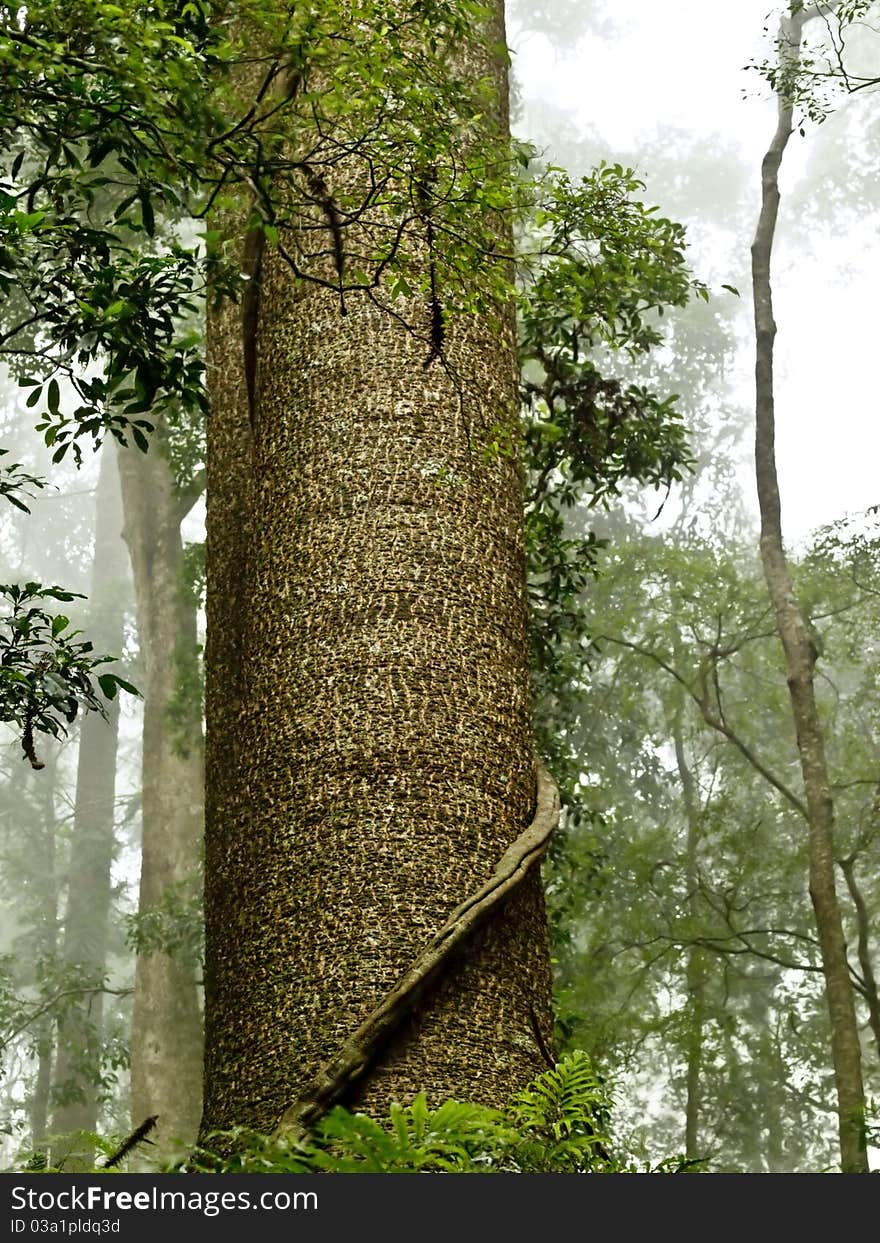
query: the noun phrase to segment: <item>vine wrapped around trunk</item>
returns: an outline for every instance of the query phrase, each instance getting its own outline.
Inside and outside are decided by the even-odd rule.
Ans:
[[[301,245],[327,258],[324,284],[296,280],[280,247],[266,245],[248,377],[237,308],[214,308],[209,342],[208,561],[206,911],[206,1057],[204,1131],[244,1124],[269,1132],[392,992],[413,958],[467,895],[479,891],[531,818],[534,784],[513,307],[496,304],[492,320],[461,311],[435,342],[437,309],[416,293],[398,296],[393,315],[363,288],[341,291],[340,241],[351,269],[372,251],[382,217],[326,208],[358,197],[356,152],[314,171],[323,186],[307,233],[280,229],[288,256]],[[531,867],[503,905],[444,968],[392,1034],[346,1103],[376,1113],[423,1090],[436,1103],[453,1096],[499,1106],[544,1068],[552,1039],[549,950],[539,870]],[[489,142],[507,134],[506,87],[502,6],[496,2],[487,36],[455,51],[460,72],[494,86],[495,102],[478,121]],[[496,252],[510,254],[509,227],[498,219]],[[471,133],[457,155],[464,159],[480,145]],[[425,288],[432,257],[423,252]]]

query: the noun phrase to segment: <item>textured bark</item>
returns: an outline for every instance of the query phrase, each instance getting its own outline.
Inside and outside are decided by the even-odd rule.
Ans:
[[[461,952],[477,930],[485,925],[543,858],[559,819],[560,805],[558,790],[546,769],[539,764],[536,774],[535,815],[527,828],[511,844],[487,882],[462,902],[407,968],[402,976],[331,1061],[323,1066],[317,1078],[283,1114],[275,1134],[301,1139],[329,1108],[343,1098],[375,1064],[378,1055],[449,964],[452,956]]]
[[[80,726],[74,818],[67,883],[67,897],[61,953],[64,960],[77,970],[77,978],[85,985],[101,988],[105,975],[109,921],[112,900],[111,869],[114,852],[115,786],[119,707],[118,698],[107,703],[107,720],[97,713],[86,713]],[[65,1171],[91,1167],[94,1154],[92,1146],[77,1137],[76,1132],[96,1132],[100,1105],[98,1082],[101,1071],[103,996],[97,991],[66,1009],[59,1024],[53,1091],[62,1101],[53,1112],[52,1132],[70,1137],[53,1147],[53,1162],[63,1161]],[[90,595],[89,635],[98,653],[117,654],[122,650],[128,576],[125,547],[122,540],[122,513],[119,482],[114,451],[108,445],[102,452],[96,498],[94,555]]]
[[[463,319],[450,325],[448,354],[462,383],[461,397],[438,362],[425,368],[425,345],[358,295],[348,295],[345,319],[332,291],[296,285],[275,251],[263,257],[253,433],[249,424],[237,318],[229,308],[214,313],[209,356],[212,408],[209,443],[206,902],[206,1128],[245,1123],[270,1131],[324,1063],[331,1060],[454,909],[488,879],[505,850],[530,822],[534,795],[520,477],[511,457],[486,458],[480,444],[491,427],[516,428],[513,316],[499,328]],[[498,1104],[543,1068],[551,1036],[549,959],[540,879],[534,871],[393,1036],[351,1103],[375,1113],[424,1089],[433,1105],[452,1096]],[[506,100],[506,76],[494,65],[500,96]]]
[[[778,172],[792,128],[792,106],[780,94],[777,130],[762,163],[762,205],[752,252],[752,267],[756,341],[756,478],[761,517],[760,549],[763,567],[783,649],[804,786],[809,834],[809,886],[816,919],[830,1019],[842,1171],[867,1172],[861,1052],[844,936],[835,883],[834,854],[834,809],[825,754],[823,733],[815,699],[814,674],[817,652],[806,621],[796,598],[784,550],[775,451],[773,352],[776,327],[773,316],[770,265],[779,204]],[[804,15],[793,11],[782,24],[783,55],[798,59]]]
[[[181,590],[183,545],[179,526],[196,497],[181,495],[157,442],[146,456],[131,448],[119,451],[126,533],[134,577],[138,631],[143,663],[143,828],[139,910],[143,916],[172,897],[191,897],[197,889],[199,849],[203,824],[203,753],[199,707],[195,704],[183,739],[176,739],[167,718],[182,663],[196,660],[196,604]],[[135,1127],[152,1115],[159,1116],[149,1157],[162,1157],[174,1151],[177,1142],[190,1143],[196,1136],[201,1108],[202,1036],[195,955],[183,948],[170,952],[153,949],[137,953],[132,1030],[132,1120]]]

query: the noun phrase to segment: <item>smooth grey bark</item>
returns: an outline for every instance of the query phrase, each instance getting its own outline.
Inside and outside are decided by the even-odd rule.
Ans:
[[[830,1021],[842,1171],[860,1173],[868,1171],[861,1055],[852,984],[835,881],[834,812],[822,728],[815,699],[814,670],[818,655],[806,618],[797,600],[784,550],[775,450],[773,356],[776,327],[773,315],[770,266],[780,198],[777,174],[793,127],[792,102],[779,93],[777,129],[762,162],[762,205],[751,253],[756,343],[756,477],[761,518],[760,555],[785,657],[792,710],[803,779],[809,835],[809,887],[816,920]],[[793,3],[781,26],[781,56],[789,58],[788,70],[797,67],[806,12]]]
[[[43,746],[44,768],[38,773],[32,773],[31,778],[41,806],[40,823],[35,826],[34,849],[40,859],[39,872],[42,886],[38,911],[38,925],[35,948],[37,957],[43,956],[50,961],[54,961],[58,945],[58,901],[55,793],[57,777],[58,746],[47,739]],[[37,1072],[28,1110],[32,1152],[48,1158],[47,1143],[48,1136],[52,1077],[55,1048],[55,1022],[48,1014],[41,1019],[34,1034],[37,1057]]]
[[[704,952],[696,945],[687,950],[686,981],[688,1016],[688,1030],[686,1051],[685,1156],[694,1161],[706,1155],[700,1146],[700,1122],[702,1101],[703,1031],[705,1004],[705,971]],[[679,697],[673,725],[673,736],[677,767],[682,788],[686,825],[685,871],[686,899],[689,913],[695,924],[699,916],[698,860],[697,854],[700,835],[700,818],[699,799],[693,774],[688,763],[683,736],[683,706]]]
[[[196,696],[183,707],[183,717],[172,726],[168,711],[176,699],[180,677],[197,682],[197,603],[184,589],[181,523],[200,493],[197,486],[184,493],[177,487],[167,458],[161,452],[161,426],[146,456],[133,448],[118,450],[125,522],[124,531],[134,578],[138,635],[143,662],[142,853],[138,912],[144,928],[143,918],[197,902],[200,888],[199,857],[203,826],[203,751],[200,704]],[[195,946],[188,942],[171,948],[143,943],[137,952],[131,1042],[132,1127],[157,1114],[150,1160],[168,1158],[196,1137],[201,1109],[202,1029]]]
[[[78,984],[99,990],[105,977],[109,922],[112,900],[111,867],[115,849],[114,824],[119,697],[106,703],[106,719],[96,712],[85,713],[80,726],[75,801],[61,956],[76,971]],[[65,1171],[92,1166],[93,1146],[76,1134],[96,1131],[99,1117],[103,999],[100,990],[65,1008],[58,1025],[53,1094],[60,1099],[52,1114],[52,1133],[68,1137],[53,1144],[53,1163],[63,1160]],[[129,580],[125,546],[122,540],[122,510],[115,452],[108,445],[102,450],[95,506],[95,529],[88,632],[98,654],[121,654]]]

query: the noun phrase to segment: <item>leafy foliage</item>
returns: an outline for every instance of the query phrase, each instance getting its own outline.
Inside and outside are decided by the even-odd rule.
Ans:
[[[152,422],[135,417],[173,402],[204,407],[197,340],[180,332],[181,318],[197,309],[192,297],[201,284],[196,249],[172,241],[158,254],[154,246],[157,203],[171,216],[180,215],[192,180],[194,129],[186,149],[168,139],[174,117],[200,123],[208,110],[204,74],[211,39],[206,7],[196,4],[106,4],[87,1],[77,6],[75,24],[68,8],[50,4],[2,7],[0,134],[6,174],[0,187],[0,290],[7,299],[2,338],[3,353],[14,362],[57,462],[82,434],[98,440],[107,428],[123,441],[125,427],[142,449]],[[76,404],[72,404],[58,381],[66,378]]]
[[[542,305],[531,315],[546,319],[554,298],[571,288],[552,314],[563,320],[602,296],[594,315],[634,340],[651,336],[632,299],[609,312],[622,281],[641,279],[652,258],[621,249],[636,216],[615,189],[623,170],[606,170],[584,191],[557,174],[533,184],[513,173],[529,156],[501,134],[487,142],[484,115],[492,100],[487,80],[470,85],[451,68],[447,49],[464,40],[473,48],[488,11],[473,0],[426,0],[406,11],[390,0],[294,7],[256,0],[244,4],[89,1],[78,6],[75,31],[65,10],[52,3],[0,7],[4,48],[0,143],[9,165],[0,190],[0,292],[13,296],[2,338],[3,353],[34,372],[20,375],[58,459],[83,435],[130,437],[141,447],[157,419],[205,409],[199,337],[193,319],[210,280],[214,293],[235,293],[244,279],[237,254],[243,203],[252,203],[250,225],[276,247],[297,277],[337,289],[341,300],[357,289],[390,312],[396,300],[430,292],[423,256],[427,189],[435,247],[430,282],[439,283],[444,310],[488,310],[510,293],[509,277],[497,249],[497,213],[537,206],[543,253],[568,257],[546,269],[536,289]],[[601,247],[605,284],[585,277],[572,252],[584,215],[595,217],[588,233]],[[323,240],[307,250],[316,212],[335,222],[338,271],[328,273]],[[212,218],[200,244],[183,245],[173,221],[205,219]],[[654,261],[665,245],[673,271],[674,228],[665,238],[655,229]],[[349,247],[349,228],[356,225],[369,249]],[[336,188],[327,181],[341,160],[349,170]],[[70,405],[58,377],[65,377],[79,401]],[[287,139],[296,132],[304,136],[294,154]],[[467,142],[480,126],[480,143]]]
[[[24,1037],[34,1045],[38,1044],[46,1019],[62,1028],[73,1019],[76,1025],[79,1056],[69,1064],[67,1080],[54,1084],[53,1104],[61,1105],[86,1099],[86,1093],[106,1101],[117,1086],[118,1072],[129,1065],[127,1042],[111,1024],[104,1030],[89,1018],[83,1021],[82,1003],[99,994],[125,991],[112,989],[105,975],[83,964],[75,964],[54,955],[43,954],[27,965],[33,979],[22,980],[21,964],[12,954],[0,957],[0,1049],[5,1050]]]
[[[526,1173],[549,1172],[584,1173],[636,1172],[632,1161],[610,1155],[607,1134],[611,1104],[607,1090],[596,1078],[586,1053],[574,1052],[515,1096],[504,1111],[452,1100],[431,1111],[422,1093],[409,1106],[393,1105],[388,1119],[380,1121],[336,1107],[318,1124],[312,1137],[296,1146],[242,1129],[210,1136],[227,1157],[205,1148],[198,1148],[182,1165],[188,1171],[235,1173],[324,1172],[397,1173],[430,1172],[479,1173]],[[672,1172],[685,1166],[677,1157],[654,1168]]]
[[[550,901],[571,934],[557,943],[559,985],[567,1038],[583,1045],[598,1064],[627,1071],[631,1109],[649,1110],[645,1060],[665,1067],[664,1113],[649,1120],[653,1144],[677,1143],[684,1111],[691,1106],[704,1142],[710,1135],[713,1169],[810,1169],[833,1162],[827,1111],[828,1022],[814,921],[805,883],[807,840],[780,649],[756,559],[717,536],[710,542],[644,538],[607,552],[587,604],[592,647],[590,678],[582,680],[568,735],[581,761],[586,805],[601,821],[601,835],[589,821],[568,833],[567,850],[583,868],[585,853],[593,871],[573,887],[565,870],[551,880]],[[857,1005],[866,1024],[866,1082],[876,1082],[876,990],[862,960],[877,906],[877,685],[873,635],[877,632],[876,519],[868,514],[821,532],[812,551],[796,565],[798,590],[824,653],[817,690],[838,813],[838,861],[846,883],[839,886]]]
[[[27,490],[33,488],[40,489],[45,486],[45,481],[39,477],[26,472],[20,463],[4,463],[0,469],[0,495],[13,506],[24,512],[29,513],[29,508],[19,494],[30,495]],[[0,450],[0,457],[7,456],[9,450]]]
[[[94,656],[92,644],[79,638],[80,631],[68,629],[70,620],[64,615],[46,613],[43,603],[48,600],[67,602],[79,597],[56,586],[47,587],[37,582],[23,584],[0,585],[0,594],[10,611],[0,619],[0,721],[14,722],[21,730],[23,752],[33,768],[43,767],[35,748],[34,733],[40,732],[57,738],[65,734],[81,708],[104,711],[98,691],[111,700],[120,688],[132,694],[138,694],[136,688],[114,673],[92,674],[98,666],[113,660],[112,656]]]
[[[572,817],[578,819],[577,760],[560,745],[568,705],[590,655],[584,593],[594,576],[604,540],[573,525],[574,511],[608,506],[629,482],[669,488],[691,466],[688,438],[673,395],[661,397],[651,386],[624,381],[612,373],[619,361],[639,359],[661,344],[660,318],[668,307],[682,307],[693,294],[707,299],[707,289],[687,272],[684,227],[661,216],[638,197],[645,187],[630,169],[603,163],[576,186],[563,174],[533,218],[541,257],[527,266],[520,301],[520,397],[525,426],[527,568],[539,744],[551,758]]]
[[[799,56],[794,56],[788,20],[784,20],[774,43],[774,55],[752,65],[768,83],[772,90],[793,107],[799,115],[801,125],[808,120],[816,124],[822,124],[842,99],[849,95],[875,89],[880,83],[876,68],[876,19],[880,10],[875,0],[842,0],[838,4],[807,3],[803,0],[792,0],[789,10],[790,19],[804,19],[804,40]]]
[[[243,281],[238,258],[242,209],[299,277],[348,293],[359,289],[384,306],[425,283],[416,254],[423,241],[426,177],[447,308],[478,302],[474,257],[490,255],[496,242],[486,213],[511,207],[514,186],[505,140],[473,147],[464,164],[457,155],[490,101],[485,82],[472,89],[450,69],[448,47],[473,38],[486,13],[474,0],[425,0],[408,12],[390,0],[294,7],[256,0],[243,4],[84,0],[75,14],[52,2],[0,7],[3,83],[0,93],[0,145],[6,157],[6,176],[0,184],[0,292],[8,298],[1,350],[15,362],[57,461],[85,435],[99,441],[106,431],[146,448],[146,434],[161,417],[206,411],[199,332],[192,327],[209,281],[215,294],[234,293]],[[345,266],[328,275],[324,251],[303,247],[316,211],[333,218]],[[342,157],[359,171],[344,182],[367,187],[366,192],[335,190],[325,180]],[[196,244],[183,245],[175,221],[207,219],[212,225]],[[346,230],[369,224],[370,252],[349,253]],[[290,153],[288,136],[303,131],[302,154]],[[58,381],[63,376],[76,397],[71,404]],[[300,229],[300,245],[289,244],[292,229]]]
[[[201,876],[174,884],[166,884],[160,902],[126,917],[127,931],[126,939],[130,948],[139,954],[162,953],[171,955],[182,954],[190,958],[201,958],[204,938],[202,903]]]

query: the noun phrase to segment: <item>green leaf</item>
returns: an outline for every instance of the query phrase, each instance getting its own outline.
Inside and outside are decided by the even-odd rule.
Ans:
[[[141,207],[143,225],[145,230],[150,237],[155,236],[155,221],[154,214],[149,192],[143,187],[138,194]]]
[[[105,697],[112,700],[116,697],[117,691],[121,689],[134,696],[141,697],[140,692],[136,686],[115,674],[107,673],[98,675],[98,682],[101,690]]]
[[[104,139],[91,148],[89,153],[87,162],[89,167],[93,168],[101,164],[106,157],[113,151],[115,144],[115,139]]]
[[[98,681],[101,691],[107,699],[114,700],[117,694],[118,688],[117,678],[111,674],[103,674],[98,676]]]

